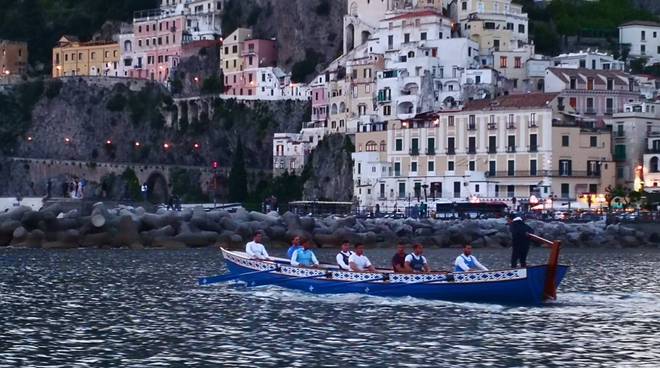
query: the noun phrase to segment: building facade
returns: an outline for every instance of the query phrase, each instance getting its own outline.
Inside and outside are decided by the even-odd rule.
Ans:
[[[356,135],[356,152],[354,156],[354,194],[362,206],[393,210],[396,205],[399,209],[413,203],[446,201],[527,199],[532,195],[542,198],[573,199],[587,192],[602,192],[608,184],[606,171],[613,172],[609,130],[588,130],[576,124],[553,123],[553,107],[556,103],[557,94],[529,94],[504,96],[492,101],[469,101],[464,109],[421,115],[412,119],[389,122],[384,129],[369,129]],[[574,142],[564,147],[566,140]]]
[[[635,58],[648,58],[650,64],[660,62],[660,23],[648,21],[634,21],[622,24],[619,28],[619,42],[622,48],[627,48],[629,51],[629,56]]]
[[[646,192],[660,192],[660,129],[649,133],[647,137],[647,143],[645,152],[643,156],[643,177],[641,178],[643,181],[643,187]]]
[[[554,67],[579,69],[577,68],[596,70],[618,70],[623,71],[625,68],[625,62],[617,60],[610,54],[596,50],[587,49],[587,50],[574,53],[561,54],[552,58],[552,62]]]
[[[19,77],[27,73],[28,59],[28,45],[24,42],[5,40],[0,40],[0,80],[10,80],[15,77]]]
[[[80,42],[75,36],[62,36],[53,50],[52,69],[52,78],[68,76],[120,76],[119,71],[120,52],[118,43],[112,42]]]

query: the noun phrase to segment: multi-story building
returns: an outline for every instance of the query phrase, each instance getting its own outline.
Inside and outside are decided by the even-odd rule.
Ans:
[[[617,60],[610,54],[596,50],[587,49],[586,51],[581,51],[574,53],[561,54],[552,58],[552,62],[554,67],[579,69],[577,68],[596,70],[619,70],[623,71],[625,68],[625,62]]]
[[[648,192],[660,192],[660,130],[654,131],[648,133],[646,150],[643,156],[643,178],[642,176],[644,190]]]
[[[328,99],[328,93],[326,87],[326,74],[320,74],[309,85],[311,94],[312,114],[312,119],[311,123],[315,126],[320,126],[327,127],[327,121],[329,112]]]
[[[185,26],[193,41],[206,40],[215,40],[219,38],[222,33],[221,23],[222,15],[224,8],[224,0],[161,0],[161,9],[167,12],[185,15]]]
[[[7,40],[0,40],[0,80],[9,80],[16,76],[20,76],[27,73],[28,57],[28,48],[27,43]]]
[[[649,21],[633,21],[622,24],[619,28],[619,42],[622,48],[627,48],[629,51],[629,56],[636,58],[649,58],[648,62],[652,64],[660,61],[660,23]]]
[[[319,143],[323,137],[324,133],[323,128],[303,128],[300,133],[275,133],[273,141],[273,174],[277,176],[287,173],[299,175],[304,168],[310,153]]]
[[[576,123],[553,124],[553,107],[556,103],[557,94],[506,95],[492,101],[484,100],[468,102],[463,110],[440,112],[420,115],[412,119],[389,122],[385,133],[381,130],[361,132],[356,135],[355,171],[354,175],[355,195],[363,206],[378,206],[391,209],[394,205],[403,206],[411,201],[464,200],[471,198],[507,200],[513,198],[528,198],[532,195],[542,198],[554,197],[572,199],[586,192],[602,192],[609,183],[606,174],[614,170],[611,160],[610,134],[608,130],[588,129]],[[564,147],[567,139],[570,147]]]
[[[585,120],[592,120],[600,123],[604,118],[616,113],[624,111],[624,105],[628,103],[638,101],[640,97],[639,87],[631,75],[615,70],[602,70],[559,68],[550,68],[546,70],[545,87],[545,92],[559,92],[558,105],[559,111],[563,111],[568,106]]]
[[[119,76],[119,45],[115,42],[80,42],[77,37],[64,35],[60,38],[57,45],[52,52],[53,56],[52,63],[52,74],[53,78],[67,76]]]
[[[607,125],[612,126],[612,131],[614,143],[614,159],[616,163],[616,183],[625,187],[632,188],[639,173],[638,167],[643,166],[643,156],[648,147],[647,144],[648,138],[660,132],[660,104],[656,103],[631,103],[625,105],[623,111],[613,114],[613,116],[606,120]]]
[[[274,90],[280,87],[280,81],[284,84],[284,74],[273,70],[277,63],[277,48],[276,41],[272,40],[251,39],[251,29],[239,28],[228,36],[221,50],[221,62],[224,78],[226,94],[240,96],[255,96],[259,93],[265,95],[276,95]],[[270,91],[265,91],[268,86]]]

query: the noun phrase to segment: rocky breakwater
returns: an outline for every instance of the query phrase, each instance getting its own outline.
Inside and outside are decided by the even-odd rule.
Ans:
[[[284,245],[296,236],[310,239],[319,246],[335,246],[345,239],[353,243],[359,242],[374,246],[393,246],[398,240],[410,243],[419,242],[427,246],[446,247],[458,246],[468,242],[477,247],[508,247],[511,241],[505,220],[446,221],[405,219],[365,219],[329,216],[324,218],[300,217],[290,212],[280,215],[274,212],[266,214],[239,209],[235,212],[219,211],[207,212],[200,207],[179,212],[165,211],[150,213],[141,208],[124,207],[108,208],[102,203],[96,203],[90,213],[82,214],[77,210],[65,212],[58,203],[48,206],[37,212],[27,207],[18,207],[0,215],[0,246],[57,249],[88,247],[125,247],[134,249],[153,248],[180,249],[218,245],[241,248],[258,229],[265,234],[265,242],[271,246]],[[606,225],[601,223],[575,224],[532,222],[530,224],[538,235],[549,239],[560,240],[567,246],[603,247],[659,246],[658,234],[648,234],[619,225]]]

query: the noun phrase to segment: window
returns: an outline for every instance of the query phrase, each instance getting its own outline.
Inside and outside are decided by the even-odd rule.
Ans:
[[[469,137],[468,140],[468,154],[476,154],[476,137]]]
[[[594,104],[594,99],[592,98],[587,98],[586,103],[587,101],[587,105],[586,109],[587,109],[586,113],[590,114],[594,114],[595,113]]]
[[[468,170],[471,171],[476,171],[476,161],[472,160],[468,162]]]
[[[536,152],[538,151],[537,140],[537,134],[530,134],[530,138],[529,149],[530,152]]]
[[[405,183],[399,183],[399,187],[398,185],[399,190],[398,197],[401,198],[405,198],[406,194],[406,187]]]
[[[562,176],[571,176],[572,174],[572,161],[570,160],[559,160],[559,175]]]
[[[561,186],[561,197],[564,198],[569,198],[570,194],[569,187],[570,189],[570,185],[566,183],[562,183]]]
[[[509,135],[507,138],[507,152],[512,153],[516,151],[516,148],[515,135]]]
[[[454,171],[455,169],[455,165],[454,161],[448,161],[447,163],[448,167],[448,171]]]
[[[404,43],[409,43],[410,41],[410,35],[409,33],[405,33],[404,36]]]
[[[525,33],[525,26],[524,24],[520,24],[518,27],[518,32],[521,33]]]
[[[388,49],[393,49],[393,42],[394,38],[393,38],[394,36],[393,35],[389,35],[388,38]]]
[[[453,137],[448,137],[447,144],[447,154],[451,155],[455,154],[455,138]]]
[[[513,160],[508,160],[507,165],[507,176],[514,176],[515,174],[515,161]]]
[[[435,172],[435,162],[433,161],[428,161],[427,166],[427,171],[430,172]]]
[[[642,55],[645,55],[646,51],[646,46],[644,45],[640,45],[640,50]]]
[[[492,160],[490,161],[489,162],[489,176],[495,176],[496,174],[496,161]]]
[[[509,59],[505,56],[500,56],[500,68],[507,68],[508,60]]]
[[[411,162],[411,171],[412,173],[416,173],[418,170],[417,171],[418,163],[416,162]]]
[[[514,68],[518,69],[522,68],[522,58],[520,57],[515,57],[514,62]]]
[[[376,152],[378,148],[378,146],[376,142],[374,141],[368,141],[365,146],[366,151],[369,152]]]
[[[460,198],[461,196],[461,182],[455,181],[453,187],[454,185],[454,198]]]
[[[563,135],[561,139],[562,139],[562,147],[569,147],[570,143],[570,137],[567,135]]]
[[[537,160],[533,159],[531,160],[530,161],[530,175],[532,176],[536,176],[537,174]]]
[[[423,40],[427,40],[427,34],[426,32],[422,32],[420,35],[420,39]]]
[[[435,139],[434,137],[430,137],[428,138],[427,139],[427,154],[430,155],[435,155]]]
[[[394,172],[397,177],[401,175],[401,163],[399,162],[395,162],[394,165]]]
[[[574,90],[575,89],[576,89],[577,82],[576,78],[571,78],[570,81],[570,89]]]
[[[387,106],[383,106],[383,115],[386,116],[390,116],[391,114],[391,106],[389,105],[385,105]]]
[[[607,98],[606,101],[606,114],[612,114],[613,112],[613,99],[611,98]]]
[[[476,130],[476,119],[475,115],[469,115],[468,124],[468,130]]]
[[[448,126],[453,127],[455,124],[454,120],[454,116],[448,116]]]
[[[497,151],[497,147],[496,140],[497,142],[496,136],[489,136],[488,151],[489,154],[495,154]]]
[[[659,169],[659,160],[657,156],[655,156],[650,159],[649,167],[649,171],[653,173],[658,173]]]
[[[642,30],[641,33],[641,41],[645,41],[646,39],[646,34],[644,30]]]
[[[395,151],[402,151],[403,149],[403,139],[399,138],[398,137],[395,141]]]

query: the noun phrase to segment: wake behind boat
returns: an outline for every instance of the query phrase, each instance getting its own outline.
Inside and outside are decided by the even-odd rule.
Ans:
[[[201,278],[198,284],[205,285],[234,279],[243,281],[249,286],[274,285],[319,294],[359,293],[387,297],[403,297],[407,296],[428,299],[464,302],[530,305],[537,305],[549,299],[556,299],[556,289],[566,274],[568,266],[558,264],[559,250],[560,246],[559,242],[552,242],[532,235],[533,239],[553,246],[548,264],[517,269],[471,272],[394,273],[390,270],[379,269],[375,272],[357,272],[340,270],[336,267],[316,268],[294,267],[286,259],[272,258],[268,260],[251,259],[246,253],[221,249],[230,274],[217,277]]]

